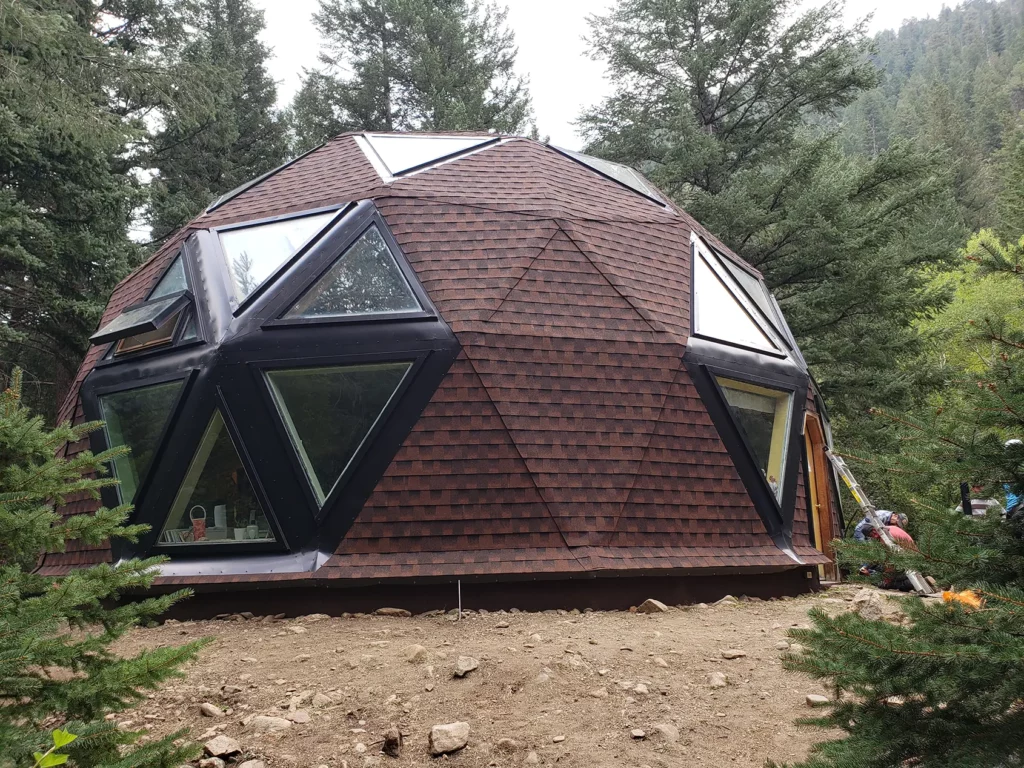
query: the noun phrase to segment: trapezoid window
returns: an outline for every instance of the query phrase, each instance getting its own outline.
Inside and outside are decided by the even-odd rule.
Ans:
[[[133,503],[137,491],[146,477],[171,414],[184,385],[183,379],[164,383],[151,385],[104,395],[98,398],[108,447],[128,446],[132,452],[115,458],[112,462],[114,475],[119,482],[117,489],[122,503],[127,504]]]
[[[127,338],[131,336],[155,331],[166,325],[167,321],[178,314],[190,302],[187,293],[179,293],[174,295],[130,307],[100,329],[90,338],[94,345]]]
[[[732,416],[747,444],[759,470],[764,476],[776,497],[781,500],[783,474],[785,467],[792,406],[792,393],[759,386],[731,379],[717,378]]]
[[[327,226],[336,215],[336,210],[325,213],[294,217],[269,223],[247,226],[221,231],[219,236],[230,274],[230,286],[233,301],[238,305],[270,278],[311,239]]]
[[[414,169],[478,147],[496,141],[496,136],[445,136],[364,134],[364,138],[392,175],[396,176]]]
[[[289,319],[301,318],[312,319],[422,311],[421,306],[375,223],[363,233],[334,263],[328,270],[283,316]]]
[[[782,354],[780,346],[757,323],[711,266],[700,249],[695,247],[693,260],[694,308],[694,330],[699,335],[755,349]]]
[[[377,364],[274,370],[266,373],[271,392],[289,437],[319,505],[322,506],[373,428],[378,423],[411,367],[409,361]]]
[[[246,472],[220,411],[216,410],[202,438],[158,538],[157,547],[185,545],[232,545],[276,542],[276,537]]]

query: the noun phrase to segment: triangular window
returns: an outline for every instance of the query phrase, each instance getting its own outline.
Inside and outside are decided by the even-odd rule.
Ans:
[[[422,308],[377,226],[373,225],[362,234],[338,259],[323,276],[285,314],[285,318],[332,318],[350,316],[418,311]]]
[[[400,362],[353,366],[308,368],[268,371],[267,377],[274,400],[318,504],[322,506],[362,445],[387,408],[411,367],[411,363]]]
[[[132,504],[136,494],[146,477],[173,409],[184,385],[180,380],[111,393],[98,398],[108,447],[127,446],[132,452],[112,460],[114,474],[119,482],[118,489],[122,503]]]
[[[150,301],[187,290],[188,286],[184,266],[181,255],[178,255],[149,295],[146,301]]]
[[[276,537],[248,476],[230,435],[223,416],[218,409],[214,414],[204,434],[158,538],[158,546],[199,545],[227,545],[273,543]]]
[[[281,267],[336,216],[338,212],[332,211],[327,213],[296,217],[269,223],[231,229],[219,232],[219,236],[231,277],[231,286],[234,302],[239,305],[260,286],[274,275]]]
[[[467,151],[496,140],[494,136],[463,137],[457,136],[395,135],[365,134],[364,137],[391,175],[395,176],[444,159],[450,156]]]
[[[765,478],[777,498],[781,500],[783,473],[785,469],[792,405],[792,393],[719,377],[718,382],[728,404],[731,415],[743,436],[759,470]]]
[[[762,312],[766,320],[771,323],[776,330],[780,329],[781,324],[767,288],[761,280],[728,259],[722,258],[719,263],[724,264],[730,274]]]
[[[627,166],[575,151],[559,148],[559,151],[583,164],[645,196],[650,198],[664,205],[664,201],[652,185],[638,172]]]
[[[699,335],[751,348],[778,353],[783,351],[756,322],[709,264],[700,250],[695,248],[694,263],[694,330]]]

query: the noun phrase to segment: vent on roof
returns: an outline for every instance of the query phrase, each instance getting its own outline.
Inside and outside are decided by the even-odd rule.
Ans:
[[[558,147],[552,147],[559,152],[587,166],[601,174],[664,206],[665,202],[651,184],[639,173],[630,167],[595,157],[582,153]]]
[[[392,176],[397,176],[499,141],[499,136],[474,136],[402,135],[372,134],[368,133],[363,135],[370,147]]]

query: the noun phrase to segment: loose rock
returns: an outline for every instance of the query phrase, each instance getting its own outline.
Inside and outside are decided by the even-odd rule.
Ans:
[[[656,657],[654,660],[655,665],[664,668],[668,668],[668,664],[664,658],[660,657]]]
[[[495,743],[494,748],[498,752],[511,753],[517,751],[519,747],[517,742],[510,738],[502,738]]]
[[[669,743],[674,743],[678,741],[679,737],[679,731],[677,727],[669,723],[657,723],[653,725],[653,730],[665,741]]]
[[[446,724],[436,725],[431,728],[428,738],[430,753],[435,756],[455,752],[462,749],[467,745],[470,732],[470,724],[466,722],[457,722]]]
[[[405,609],[390,607],[383,607],[374,611],[374,615],[380,616],[399,617],[408,618],[406,617],[411,617],[411,612]]]
[[[218,757],[208,757],[200,760],[198,764],[199,768],[225,768],[225,761]]]
[[[428,656],[428,650],[422,645],[415,644],[407,647],[404,652],[406,661],[410,663],[416,663],[425,660]]]
[[[854,597],[852,603],[852,609],[859,614],[865,619],[870,620],[880,620],[884,617],[885,611],[885,605],[881,596],[876,592],[866,588],[859,591]]]
[[[728,686],[728,679],[726,675],[719,671],[709,674],[709,684],[711,688],[723,688]]]
[[[400,757],[403,741],[402,734],[398,728],[391,728],[386,733],[384,737],[383,752],[387,755],[394,758]]]
[[[590,691],[589,694],[591,697],[598,698],[608,698],[609,694],[606,688],[599,688]]]
[[[202,716],[209,717],[220,717],[224,714],[221,708],[211,703],[204,702],[200,706],[200,712]]]
[[[633,688],[633,692],[640,695],[646,695],[650,692],[648,688],[644,683],[639,683]]]
[[[729,649],[721,651],[722,658],[728,660],[732,660],[744,657],[747,655],[745,651],[738,649]]]
[[[248,760],[238,765],[237,768],[265,768],[265,763],[261,760]]]
[[[241,752],[241,745],[234,739],[222,734],[215,737],[204,744],[204,749],[209,756],[216,757],[227,757]]]
[[[479,667],[479,660],[473,657],[467,656],[459,656],[457,660],[453,676],[461,678]]]
[[[555,743],[560,743],[565,741],[566,739],[567,738],[563,735],[557,735],[553,737],[552,738],[552,742]]]
[[[646,599],[641,605],[637,607],[636,612],[639,613],[650,614],[668,612],[669,610],[668,606],[658,600],[652,599]]]
[[[249,723],[249,727],[258,732],[273,732],[290,728],[292,724],[290,720],[280,717],[261,715],[256,715]]]
[[[307,632],[306,628],[300,625],[293,625],[286,628],[288,632],[296,634],[301,634]]]
[[[634,729],[629,733],[633,739],[640,740],[644,739],[646,737],[646,733],[641,729]]]
[[[317,693],[312,698],[311,703],[313,707],[320,708],[330,706],[333,702],[329,696],[321,693]]]
[[[311,717],[307,710],[299,710],[289,713],[286,717],[287,719],[296,724],[306,724],[311,721]]]
[[[535,765],[540,764],[540,759],[536,751],[530,751],[527,755],[524,761],[526,764]]]
[[[778,650],[790,650],[790,643],[784,640],[776,643],[775,648]]]
[[[808,694],[806,697],[806,704],[811,707],[816,707],[828,705],[830,701],[827,697],[817,694]]]

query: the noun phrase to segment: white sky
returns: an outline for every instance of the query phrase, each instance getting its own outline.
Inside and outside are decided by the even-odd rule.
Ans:
[[[537,123],[541,135],[550,135],[553,144],[578,150],[582,144],[572,124],[582,109],[598,102],[605,94],[603,65],[588,59],[582,38],[588,31],[586,17],[607,7],[608,0],[504,0],[509,9],[508,23],[514,31],[519,49],[518,70],[529,77]],[[317,0],[255,0],[255,4],[264,9],[267,26],[264,39],[273,48],[274,57],[270,65],[271,73],[279,84],[279,99],[286,104],[298,88],[303,67],[315,67],[319,40],[310,17],[317,6]],[[851,22],[872,13],[871,32],[898,27],[904,19],[934,17],[944,6],[955,4],[947,0],[847,0],[847,16]]]

